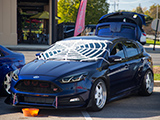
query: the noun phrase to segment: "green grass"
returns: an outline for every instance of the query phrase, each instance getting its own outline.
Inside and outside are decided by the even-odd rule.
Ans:
[[[154,40],[150,39],[146,39],[146,43],[149,44],[155,45],[154,44]],[[156,45],[160,45],[160,41],[156,41]]]
[[[154,80],[160,80],[160,74],[156,73],[154,73]],[[154,65],[153,68],[154,70],[154,67],[159,67],[160,70],[160,65]]]
[[[160,80],[160,74],[154,74],[154,80]]]

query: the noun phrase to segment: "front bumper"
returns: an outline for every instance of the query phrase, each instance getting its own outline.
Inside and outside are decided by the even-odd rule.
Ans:
[[[20,80],[27,84],[26,86],[20,82],[12,80],[11,89],[11,93],[12,93],[9,98],[8,98],[6,103],[13,104],[11,105],[18,106],[28,106],[49,107],[58,109],[59,108],[63,108],[82,107],[86,107],[89,101],[90,91],[92,84],[93,83],[89,80],[85,80],[73,83],[65,84],[61,84],[61,83],[57,81],[51,82],[51,78],[52,79],[54,78],[45,77],[45,83],[47,83],[48,84],[44,84],[44,79],[43,81],[39,80],[40,81],[38,84],[34,84],[37,82],[33,82],[33,79],[32,79],[27,76],[27,80],[31,82],[30,83],[29,85],[24,81],[26,80]],[[47,88],[51,88],[52,86],[52,90],[56,89],[57,91],[50,92],[51,90]],[[57,88],[60,88],[59,91]],[[49,85],[50,87],[46,87]],[[57,87],[53,86],[56,85]]]
[[[88,103],[89,99],[88,100],[89,92],[85,92],[83,93],[82,93],[75,95],[62,97],[56,96],[39,95],[35,95],[27,94],[28,95],[22,94],[18,94],[12,93],[12,95],[10,95],[8,99],[9,101],[6,103],[12,104],[14,106],[33,106],[45,108],[48,107],[55,109],[64,108],[69,108],[82,107],[86,107]]]

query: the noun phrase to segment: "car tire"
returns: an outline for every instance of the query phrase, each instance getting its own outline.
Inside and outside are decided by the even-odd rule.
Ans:
[[[98,79],[93,85],[91,92],[91,98],[90,96],[91,100],[91,107],[88,109],[94,111],[99,111],[103,109],[107,101],[107,97],[108,93],[107,95],[107,89],[106,85],[104,81],[100,79]]]
[[[139,95],[147,96],[151,95],[153,93],[154,83],[154,79],[153,74],[151,70],[148,70],[145,74],[143,78],[142,85],[139,92],[141,94]]]
[[[4,79],[3,86],[2,95],[5,96],[9,94],[10,94],[10,89],[11,85],[10,87],[11,83],[12,71],[6,74]]]

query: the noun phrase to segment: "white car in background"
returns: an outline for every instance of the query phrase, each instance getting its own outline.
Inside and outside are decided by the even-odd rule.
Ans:
[[[143,30],[141,33],[140,41],[139,41],[142,45],[146,44],[146,34]]]

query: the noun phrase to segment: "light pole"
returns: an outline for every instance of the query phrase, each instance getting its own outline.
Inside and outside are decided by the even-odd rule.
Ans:
[[[114,6],[114,13],[116,10],[116,6],[117,4],[117,9],[118,11],[119,2],[118,4],[119,0],[110,0],[110,2],[114,2],[114,4],[110,4]],[[117,2],[117,3],[116,4],[116,2]]]
[[[157,20],[158,18],[158,5],[160,4],[157,4]]]

